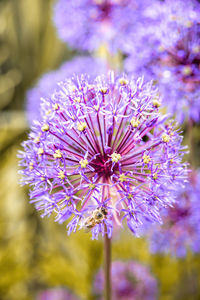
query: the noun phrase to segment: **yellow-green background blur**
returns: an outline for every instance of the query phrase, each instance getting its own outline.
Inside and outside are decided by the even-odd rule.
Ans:
[[[92,290],[92,281],[97,270],[102,264],[102,240],[92,242],[90,233],[78,232],[68,237],[65,226],[56,224],[52,218],[41,219],[39,214],[29,202],[28,195],[28,190],[18,186],[19,179],[16,153],[28,131],[28,127],[25,116],[25,96],[26,92],[44,72],[57,68],[64,60],[68,60],[75,54],[59,41],[52,23],[52,0],[0,0],[0,300],[27,300],[36,299],[37,294],[42,290],[50,287],[65,286],[72,290],[83,299],[95,299]],[[184,300],[200,300],[200,255],[193,256],[190,252],[185,260],[177,259],[167,256],[152,256],[148,251],[148,245],[144,240],[135,238],[124,228],[117,236],[113,242],[112,254],[113,259],[136,260],[147,265],[158,281],[159,294],[158,299],[165,300],[177,299]]]

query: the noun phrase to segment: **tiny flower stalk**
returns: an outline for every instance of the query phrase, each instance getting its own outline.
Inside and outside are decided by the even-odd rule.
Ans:
[[[30,193],[31,203],[35,203],[36,209],[43,212],[42,216],[49,216],[53,213],[56,214],[56,221],[60,223],[66,222],[68,234],[84,228],[92,232],[92,239],[98,239],[99,234],[105,238],[105,251],[106,299],[111,299],[110,292],[110,277],[109,272],[111,259],[110,248],[113,226],[122,226],[125,221],[129,229],[135,236],[139,236],[141,227],[146,223],[162,223],[160,212],[161,208],[170,206],[174,203],[176,187],[184,184],[186,176],[186,164],[182,164],[182,158],[186,150],[181,146],[182,138],[172,122],[165,116],[160,115],[158,106],[154,101],[158,94],[157,89],[151,83],[144,83],[142,78],[136,80],[125,76],[115,77],[112,71],[106,76],[98,76],[95,80],[85,76],[75,77],[61,81],[53,93],[42,99],[41,114],[42,119],[35,122],[27,141],[23,143],[24,151],[19,152],[22,178],[22,184],[30,184]]]

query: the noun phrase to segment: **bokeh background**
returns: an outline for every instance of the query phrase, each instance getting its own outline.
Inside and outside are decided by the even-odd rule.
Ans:
[[[0,175],[0,300],[28,300],[37,299],[38,294],[45,289],[56,287],[66,287],[83,299],[95,299],[95,293],[93,289],[93,279],[103,260],[102,251],[102,240],[92,242],[90,233],[80,231],[68,237],[65,226],[56,224],[52,218],[41,219],[38,212],[29,203],[28,190],[19,186],[18,163],[16,153],[20,148],[20,144],[26,137],[28,130],[28,125],[25,114],[26,103],[25,96],[28,89],[32,87],[43,73],[57,68],[63,61],[70,60],[76,53],[68,48],[58,40],[52,21],[52,0],[0,0]],[[185,259],[178,259],[164,255],[150,255],[146,240],[134,238],[125,228],[114,237],[112,252],[113,259],[130,260],[135,260],[144,264],[148,265],[153,275],[157,278],[159,291],[158,299],[165,300],[177,299],[184,300],[200,300],[200,255],[193,255],[190,251]],[[198,158],[200,140],[198,126],[194,130],[196,154]]]

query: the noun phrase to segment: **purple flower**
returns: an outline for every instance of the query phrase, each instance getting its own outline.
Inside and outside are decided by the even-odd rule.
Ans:
[[[57,70],[52,71],[43,75],[35,86],[27,92],[26,99],[27,97],[27,117],[30,125],[36,119],[41,120],[40,110],[40,106],[41,98],[45,98],[49,96],[48,95],[53,93],[57,89],[59,82],[64,78],[70,77],[74,74],[88,74],[95,77],[99,74],[103,74],[107,72],[107,69],[105,61],[87,56],[81,56],[73,58],[71,61],[68,61],[61,65],[61,67]]]
[[[170,205],[174,202],[174,192],[177,184],[182,185],[186,176],[185,164],[180,163],[185,150],[181,145],[182,138],[166,116],[161,116],[158,111],[159,98],[156,88],[150,83],[144,84],[141,78],[136,81],[125,76],[115,78],[114,73],[110,72],[107,76],[99,76],[94,80],[83,76],[61,81],[54,93],[43,99],[42,110],[42,120],[35,123],[27,141],[23,143],[24,152],[20,152],[23,179],[21,183],[30,185],[31,189],[30,194],[31,202],[35,203],[37,210],[43,210],[42,216],[49,216],[54,211],[57,215],[56,220],[60,222],[70,220],[67,226],[69,234],[76,231],[78,226],[91,229],[93,238],[97,238],[100,232],[103,236],[107,232],[111,238],[113,224],[121,224],[125,219],[130,230],[137,236],[141,225],[146,222],[161,222],[160,209]]]
[[[186,255],[187,249],[191,249],[195,253],[200,252],[200,204],[199,200],[200,190],[200,170],[196,173],[193,171],[190,175],[190,179],[188,183],[184,189],[180,188],[177,189],[177,200],[174,206],[163,210],[163,223],[164,223],[161,227],[159,226],[152,227],[150,233],[150,243],[151,251],[154,253],[160,252],[161,253],[170,253],[173,255],[181,257]]]
[[[159,89],[163,98],[163,102],[171,113],[175,113],[179,122],[183,122],[184,120],[189,118],[196,122],[200,122],[200,29],[200,4],[196,1],[189,0],[181,1],[166,0],[162,2],[157,1],[147,8],[144,14],[148,22],[148,26],[142,27],[138,27],[137,38],[134,43],[130,43],[127,51],[130,54],[125,63],[125,70],[138,74],[143,74],[158,81],[159,85]]]
[[[76,48],[84,50],[92,50],[97,49],[102,45],[108,45],[111,51],[115,51],[119,49],[124,48],[124,44],[131,38],[135,28],[135,26],[143,9],[148,1],[146,0],[102,0],[59,0],[55,6],[54,15],[54,22],[57,28],[59,37],[64,41],[68,43],[72,48]]]
[[[112,291],[113,299],[118,300],[153,300],[157,299],[157,282],[155,278],[151,275],[147,267],[143,265],[136,262],[131,261],[123,262],[116,261],[112,263],[111,272],[111,277]],[[100,270],[95,279],[94,286],[94,291],[97,296],[97,300],[103,299],[103,291],[104,281],[103,270]]]
[[[36,300],[77,300],[80,298],[78,298],[72,294],[66,289],[65,288],[61,288],[57,287],[58,288],[53,288],[45,290],[40,292],[37,297]]]

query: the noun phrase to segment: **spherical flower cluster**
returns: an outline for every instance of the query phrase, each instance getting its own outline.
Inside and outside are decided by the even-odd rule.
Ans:
[[[66,42],[72,47],[84,50],[90,50],[98,49],[103,44],[108,45],[111,51],[115,51],[121,48],[132,35],[134,31],[136,24],[143,9],[147,2],[147,1],[142,0],[78,0],[58,0],[55,6],[54,15],[54,22],[57,28],[59,37]]]
[[[113,299],[118,300],[155,300],[157,297],[157,282],[155,278],[149,272],[148,268],[138,263],[131,261],[121,262],[116,261],[112,263],[111,270],[111,275],[112,291]],[[96,275],[94,286],[94,290],[97,295],[97,300],[103,299],[103,291],[104,281],[103,270],[99,270],[101,271]]]
[[[30,197],[38,210],[43,210],[43,216],[56,212],[56,221],[61,223],[69,219],[68,227],[68,233],[75,232],[79,226],[91,229],[93,238],[97,238],[100,232],[103,236],[106,231],[111,238],[114,223],[121,225],[122,221],[126,220],[130,230],[136,235],[141,225],[145,222],[161,222],[160,209],[173,204],[175,184],[182,185],[185,179],[186,167],[181,162],[184,150],[181,144],[182,138],[167,117],[159,115],[158,108],[160,103],[158,93],[151,83],[144,84],[141,78],[136,81],[132,78],[128,79],[124,76],[116,78],[112,71],[106,76],[98,76],[95,80],[82,76],[61,82],[55,92],[43,99],[42,112],[43,120],[35,122],[27,142],[23,142],[24,152],[20,152],[23,179],[22,183],[31,185]]]
[[[78,298],[72,294],[66,289],[65,288],[61,288],[57,287],[58,288],[53,288],[45,290],[39,293],[36,299],[37,300],[77,300],[80,298]]]
[[[139,73],[143,73],[152,78],[158,81],[160,90],[163,96],[163,102],[168,108],[170,112],[175,113],[179,122],[183,122],[184,120],[189,118],[196,122],[200,122],[200,4],[196,1],[189,0],[181,1],[165,0],[167,1],[156,1],[152,6],[148,6],[145,15],[148,20],[148,27],[140,27],[137,33],[137,40],[129,46],[130,55],[125,63],[127,71]]]
[[[41,120],[40,110],[40,106],[41,98],[49,97],[48,95],[53,93],[56,89],[60,81],[64,78],[70,77],[74,74],[88,74],[91,76],[95,77],[99,74],[103,74],[107,72],[106,62],[101,59],[94,58],[87,56],[78,56],[69,61],[68,61],[61,65],[61,67],[57,70],[52,71],[47,73],[43,75],[35,86],[28,91],[26,96],[27,100],[26,107],[28,123],[32,125],[34,120]]]
[[[170,253],[179,257],[185,256],[189,248],[195,253],[200,252],[200,203],[199,199],[200,191],[200,171],[197,173],[193,172],[190,176],[190,180],[184,189],[179,188],[177,191],[177,200],[175,205],[167,209],[163,210],[163,227],[157,226],[151,228],[150,241],[150,245],[152,253]]]

